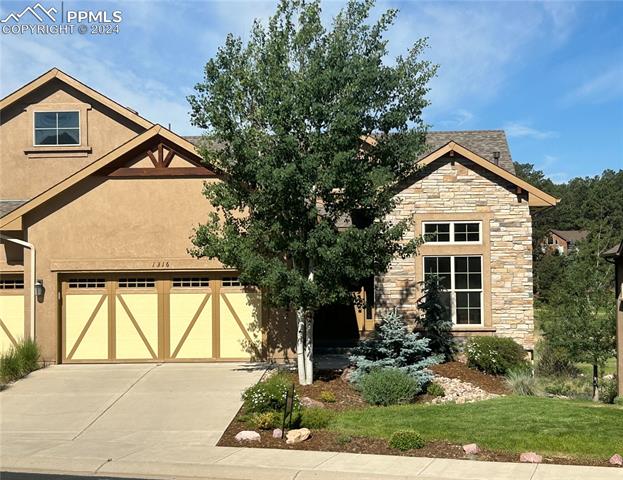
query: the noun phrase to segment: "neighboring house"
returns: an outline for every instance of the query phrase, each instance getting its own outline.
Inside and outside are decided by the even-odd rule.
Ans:
[[[281,359],[292,354],[296,329],[290,315],[267,309],[258,290],[240,285],[236,272],[214,260],[192,258],[188,253],[193,229],[214,210],[202,194],[203,183],[223,181],[219,175],[204,164],[195,147],[198,137],[184,138],[151,122],[55,68],[0,101],[1,124],[0,129],[0,230],[2,237],[0,260],[0,349],[5,350],[21,338],[35,335],[45,361],[69,363],[142,361],[235,360],[265,357]],[[443,276],[458,335],[487,334],[511,336],[530,349],[533,343],[531,236],[531,210],[553,206],[558,200],[516,177],[504,133],[500,131],[430,133],[430,150],[420,159],[423,169],[396,191],[401,201],[394,217],[414,219],[410,237],[426,233],[428,240],[417,257],[395,261],[388,273],[365,288],[377,311],[398,306],[413,318],[418,295],[415,288],[428,272]],[[371,328],[375,308],[365,310],[359,329]]]
[[[615,264],[615,291],[617,306],[617,364],[618,392],[619,396],[623,396],[623,240],[619,244],[603,253],[603,257],[608,261]]]
[[[565,255],[574,251],[577,247],[577,243],[585,240],[588,236],[589,232],[585,230],[555,230],[553,229],[548,231],[544,239],[541,243],[541,249],[543,253],[555,251],[562,255]]]

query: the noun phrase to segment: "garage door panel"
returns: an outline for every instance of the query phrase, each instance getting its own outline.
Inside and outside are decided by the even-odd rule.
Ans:
[[[24,298],[23,294],[17,294],[3,295],[0,291],[0,354],[6,352],[11,348],[16,346],[19,341],[23,339],[25,335],[24,328]]]
[[[78,294],[76,295],[67,295],[65,302],[66,313],[65,318],[65,351],[67,360],[104,360],[108,358],[108,303],[106,294]]]
[[[222,292],[220,300],[220,358],[248,358],[254,356],[258,356],[261,343],[261,334],[260,330],[261,320],[261,298],[259,293],[239,292]]]
[[[117,359],[137,360],[142,359],[158,359],[158,297],[156,292],[153,293],[117,294],[115,304],[115,349]]]
[[[169,350],[171,358],[182,359],[206,359],[212,357],[212,301],[210,293],[185,293],[171,292],[169,299],[170,312],[169,317]]]

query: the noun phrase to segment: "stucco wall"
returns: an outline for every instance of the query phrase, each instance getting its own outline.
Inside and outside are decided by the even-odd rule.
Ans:
[[[117,147],[144,130],[123,117],[58,80],[54,80],[7,108],[1,111],[0,143],[0,199],[11,200],[25,200],[31,198]],[[51,111],[74,110],[80,111],[81,145],[77,147],[33,147],[33,125],[34,111]]]
[[[526,348],[534,348],[534,319],[533,315],[531,217],[525,192],[518,194],[515,187],[472,162],[457,156],[443,158],[434,162],[419,173],[411,184],[407,185],[398,195],[400,204],[391,217],[395,221],[409,219],[414,221],[406,239],[414,238],[420,234],[422,221],[441,220],[478,220],[483,222],[483,243],[479,246],[447,246],[423,245],[417,257],[394,260],[387,274],[377,279],[375,298],[378,313],[396,307],[412,320],[417,316],[418,282],[423,280],[422,255],[449,255],[464,254],[483,255],[484,311],[484,326],[456,327],[457,335],[489,334],[512,337]]]

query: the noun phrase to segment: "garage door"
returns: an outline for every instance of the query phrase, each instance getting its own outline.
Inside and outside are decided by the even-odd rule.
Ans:
[[[237,277],[213,275],[107,275],[74,277],[63,280],[62,321],[62,346],[64,362],[138,362],[224,360],[246,360],[260,357],[261,341],[261,297],[257,290],[241,286]]]
[[[25,336],[24,311],[24,290],[23,277],[3,275],[0,281],[0,354],[4,353],[16,345]]]

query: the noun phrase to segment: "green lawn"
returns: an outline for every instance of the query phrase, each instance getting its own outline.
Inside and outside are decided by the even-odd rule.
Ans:
[[[615,374],[616,372],[616,357],[612,357],[606,361],[603,371],[600,368],[600,375]],[[577,363],[577,366],[583,374],[584,373],[588,377],[592,379],[593,369],[592,365],[585,363]]]
[[[387,438],[398,429],[416,429],[427,440],[444,440],[454,443],[476,443],[488,449],[515,453],[534,451],[543,454],[605,460],[615,453],[623,451],[623,408],[588,402],[542,398],[509,396],[497,399],[462,405],[406,405],[390,407],[375,407],[341,412],[329,428],[351,435]]]

